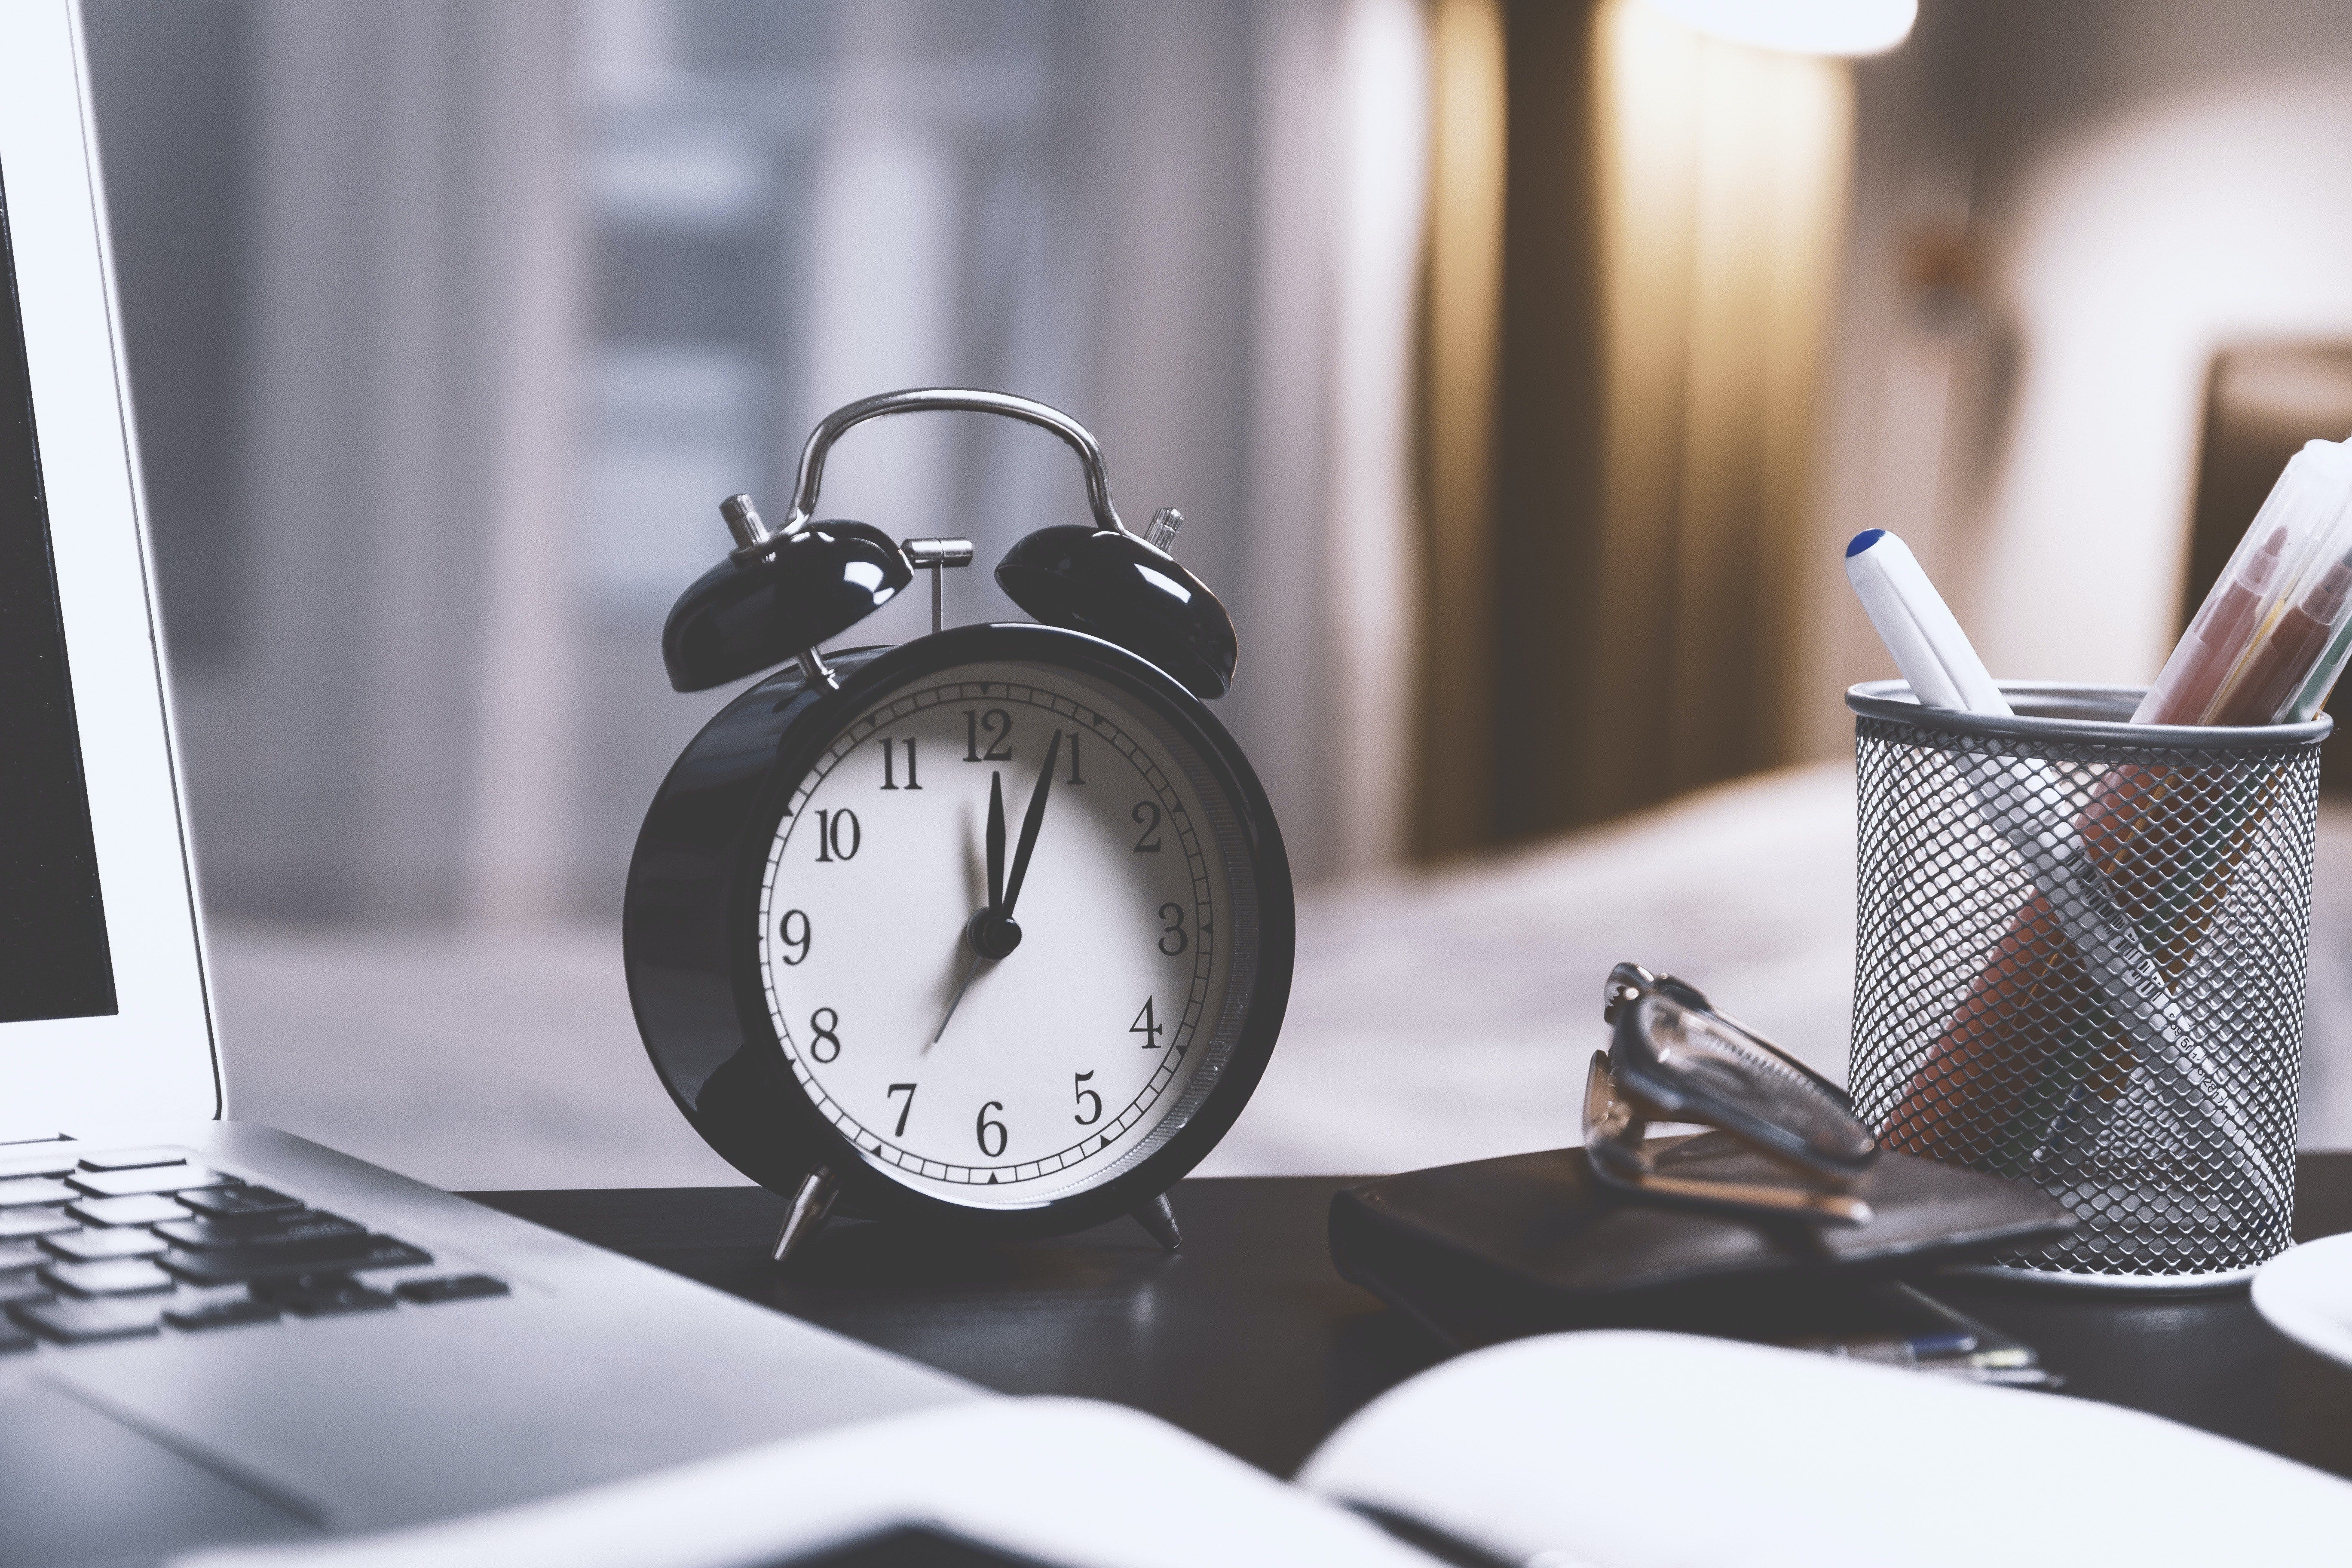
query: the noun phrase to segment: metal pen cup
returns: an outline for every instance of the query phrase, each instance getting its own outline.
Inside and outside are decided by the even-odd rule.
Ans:
[[[1859,837],[1855,1016],[1849,1078],[1856,1112],[1889,1149],[2034,1183],[2074,1212],[2081,1227],[2067,1240],[2000,1260],[2002,1274],[2055,1284],[2180,1289],[2234,1286],[2289,1244],[2320,748],[2333,721],[2252,728],[2129,725],[2141,689],[2003,682],[2015,719],[1921,707],[1901,680],[1855,686]]]

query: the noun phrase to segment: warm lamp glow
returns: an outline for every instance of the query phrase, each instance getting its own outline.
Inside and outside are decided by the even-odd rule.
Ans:
[[[1917,0],[1646,0],[1650,5],[1696,30],[1730,40],[1780,51],[1814,55],[1853,57],[1879,54],[1898,46],[1910,33],[1916,16]]]

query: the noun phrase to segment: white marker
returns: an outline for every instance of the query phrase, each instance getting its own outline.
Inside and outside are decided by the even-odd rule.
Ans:
[[[1896,535],[1876,528],[1857,534],[1845,550],[1845,569],[1851,584],[1916,697],[1925,705],[1988,715],[2012,716],[2012,711],[1947,605],[1906,544]]]

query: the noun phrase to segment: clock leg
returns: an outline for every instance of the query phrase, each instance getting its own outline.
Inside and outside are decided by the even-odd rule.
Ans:
[[[781,1265],[822,1227],[837,1194],[837,1181],[830,1171],[821,1166],[812,1171],[796,1192],[773,1247],[773,1260]]]
[[[1181,1250],[1181,1239],[1168,1195],[1164,1193],[1131,1211],[1131,1216],[1169,1252]]]

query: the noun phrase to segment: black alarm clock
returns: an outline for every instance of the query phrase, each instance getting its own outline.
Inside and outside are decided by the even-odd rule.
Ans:
[[[627,876],[625,960],[635,1014],[655,1068],[690,1124],[740,1172],[793,1201],[774,1250],[781,1263],[834,1213],[999,1238],[1067,1232],[1130,1213],[1171,1249],[1180,1242],[1164,1194],[1231,1127],[1265,1070],[1286,1006],[1295,949],[1293,889],[1276,821],[1246,758],[1204,703],[1228,690],[1237,655],[1233,622],[1214,595],[1168,552],[1181,516],[1163,509],[1144,538],[1118,520],[1098,445],[1077,422],[1045,405],[994,392],[923,388],[865,399],[827,416],[804,446],[790,517],[772,531],[740,495],[720,508],[739,547],[677,602],[662,646],[673,687],[696,691],[785,665],[729,702],[676,761],[648,811]],[[940,574],[973,554],[961,539],[897,540],[867,523],[814,519],[826,453],[843,432],[874,416],[943,408],[1009,416],[1058,434],[1081,458],[1094,524],[1045,528],[1017,543],[995,570],[999,584],[1037,622],[941,627]],[[918,568],[932,571],[933,633],[903,645],[820,654],[817,648],[911,585]]]

